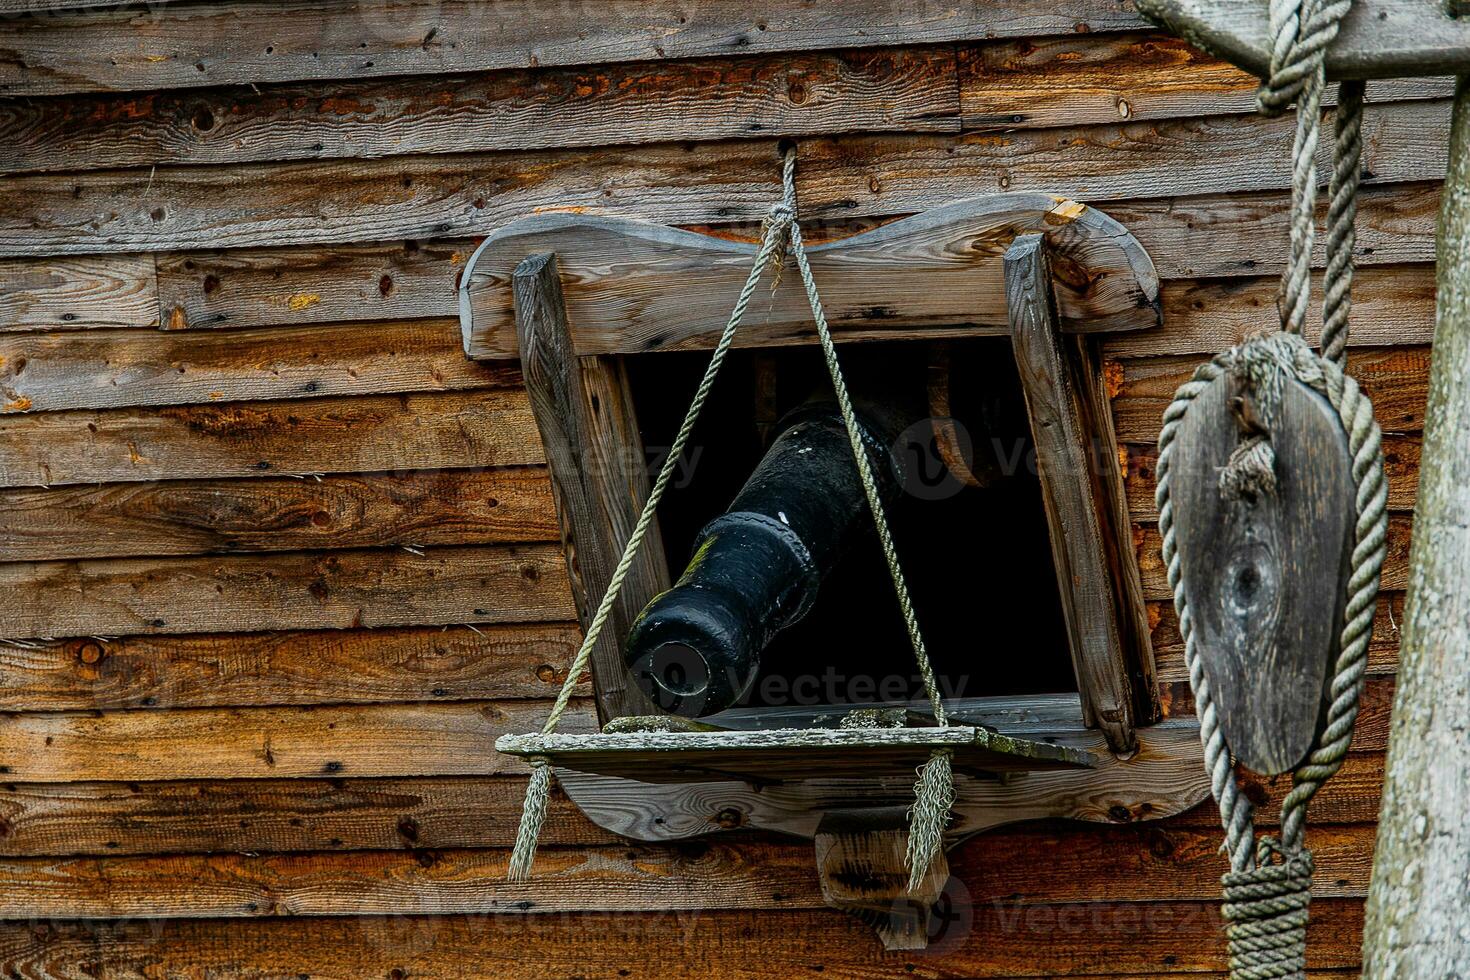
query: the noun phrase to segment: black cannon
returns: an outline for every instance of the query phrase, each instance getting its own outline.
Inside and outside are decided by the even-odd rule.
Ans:
[[[783,419],[767,452],[727,510],[698,533],[692,558],[675,586],[652,600],[633,623],[624,658],[637,684],[661,710],[691,717],[715,713],[741,700],[757,678],[762,652],[777,633],[801,619],[812,606],[823,578],[854,539],[872,529],[872,517],[853,457],[849,438],[834,401],[809,402]],[[859,405],[857,414],[870,462],[885,502],[896,497],[902,480],[902,462],[895,449],[905,423],[920,413],[896,411],[890,406]]]

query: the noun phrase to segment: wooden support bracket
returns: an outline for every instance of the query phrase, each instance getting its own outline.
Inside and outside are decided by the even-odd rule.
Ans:
[[[905,810],[902,806],[870,809],[828,811],[822,818],[815,835],[816,864],[823,898],[829,906],[850,913],[873,927],[888,951],[926,949],[936,923],[935,908],[951,875],[944,853],[939,853],[921,887],[912,894],[908,888],[909,871],[906,854],[908,830]]]
[[[1114,752],[1133,750],[1139,713],[1130,681],[1129,657],[1125,643],[1125,623],[1130,634],[1146,628],[1115,581],[1112,565],[1122,544],[1115,524],[1115,509],[1108,500],[1106,468],[1117,466],[1097,436],[1092,400],[1087,399],[1077,346],[1067,344],[1058,324],[1044,237],[1035,234],[1018,237],[1005,254],[1004,267],[1013,348],[1030,418],[1058,582],[1079,689],[1087,721],[1104,732]]]
[[[624,365],[617,356],[576,356],[554,253],[526,257],[513,273],[513,294],[522,371],[550,471],[575,604],[585,631],[605,592],[650,490],[647,465]],[[601,638],[590,656],[600,723],[619,717],[654,713],[643,693],[629,684],[620,645],[644,603],[670,585],[663,544],[656,525],[648,533]]]

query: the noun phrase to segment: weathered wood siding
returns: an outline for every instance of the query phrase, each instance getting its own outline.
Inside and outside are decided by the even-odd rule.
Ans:
[[[884,954],[866,927],[822,908],[809,845],[739,835],[672,847],[626,845],[554,800],[537,877],[529,886],[503,881],[525,770],[490,749],[497,734],[536,726],[579,638],[540,443],[516,370],[464,361],[454,321],[456,276],[478,237],[516,216],[572,207],[744,234],[777,194],[776,138],[799,139],[804,214],[824,238],[980,192],[1036,189],[1095,203],[1137,233],[1164,276],[1165,329],[1102,342],[1167,710],[1193,710],[1157,550],[1152,447],[1163,406],[1199,357],[1270,323],[1284,248],[1291,122],[1251,114],[1252,79],[1150,31],[1125,3],[775,2],[763,17],[730,0],[659,4],[430,0],[190,0],[119,7],[83,0],[0,0],[0,635],[0,969],[6,976],[505,977],[1215,976],[1225,968],[1214,899],[1223,865],[1209,807],[1157,825],[1015,827],[973,840],[951,859],[968,895],[957,936],[925,954]],[[1316,802],[1312,969],[1322,975],[1355,974],[1392,688],[1433,312],[1432,231],[1446,153],[1448,82],[1426,80],[1369,86],[1353,363],[1385,425],[1394,521],[1361,730],[1345,769]],[[1250,795],[1277,801],[1283,787],[1250,783]],[[592,724],[585,699],[569,723]]]

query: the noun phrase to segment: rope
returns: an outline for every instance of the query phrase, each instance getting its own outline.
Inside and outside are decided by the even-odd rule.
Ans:
[[[777,283],[788,248],[795,257],[860,477],[928,697],[940,728],[948,725],[939,690],[907,588],[857,417],[854,413],[796,219],[795,150],[788,147],[782,159],[783,196],[763,221],[762,241],[747,278],[667,456],[550,713],[541,734],[554,732],[584,671],[692,433],[762,274],[770,268]],[[942,846],[942,836],[954,800],[949,750],[939,750],[919,771],[910,819],[908,850],[911,892],[919,887]],[[549,760],[543,757],[532,759],[533,770],[510,863],[509,879],[523,880],[529,877],[550,791],[551,775]]]
[[[793,222],[790,228],[790,243],[809,303],[828,370],[870,510],[931,709],[940,727],[947,727],[947,719],[937,683],[908,590],[857,419],[853,411],[837,355],[805,251],[799,224]],[[909,813],[910,831],[907,843],[910,892],[918,891],[941,848],[943,835],[954,800],[951,752],[936,751],[919,771],[915,789],[915,802]],[[784,169],[787,201],[795,211],[794,153],[788,153]]]
[[[1386,552],[1386,496],[1380,433],[1369,400],[1345,369],[1353,262],[1354,229],[1360,173],[1363,82],[1351,81],[1340,84],[1328,217],[1321,356],[1302,339],[1309,307],[1316,198],[1316,152],[1320,134],[1325,55],[1351,0],[1270,0],[1270,19],[1273,41],[1270,74],[1257,95],[1262,113],[1280,113],[1295,100],[1298,114],[1293,150],[1289,261],[1282,277],[1279,304],[1281,331],[1250,340],[1200,366],[1167,408],[1159,441],[1157,500],[1164,561],[1179,621],[1212,792],[1219,809],[1231,869],[1222,879],[1232,980],[1268,980],[1304,977],[1312,856],[1304,845],[1307,806],[1316,793],[1343,763],[1357,716],[1381,568]],[[1275,455],[1270,442],[1284,379],[1290,376],[1323,395],[1336,412],[1347,434],[1356,494],[1356,520],[1344,618],[1330,684],[1326,723],[1304,761],[1297,767],[1281,813],[1281,837],[1256,840],[1252,804],[1239,790],[1194,632],[1174,526],[1171,465],[1177,431],[1195,398],[1227,373],[1249,394],[1249,417],[1238,417],[1242,435],[1220,476],[1220,492],[1237,497],[1276,493]]]

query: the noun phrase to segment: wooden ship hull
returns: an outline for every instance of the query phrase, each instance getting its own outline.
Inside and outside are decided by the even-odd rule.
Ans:
[[[1062,780],[1044,801],[995,781],[959,815],[976,834],[949,852],[953,921],[922,950],[886,952],[862,920],[833,911],[813,861],[814,812],[842,795],[833,787],[710,783],[676,800],[604,775],[569,775],[552,799],[533,879],[506,880],[529,768],[495,741],[539,730],[583,634],[545,448],[517,360],[466,356],[459,282],[476,247],[512,221],[549,213],[632,218],[747,242],[780,192],[777,139],[797,141],[802,222],[812,237],[831,241],[979,195],[1028,193],[1079,202],[1124,226],[1152,259],[1162,326],[1093,337],[1128,519],[1120,546],[1136,570],[1157,717],[1144,741],[1198,762],[1182,646],[1160,556],[1153,468],[1162,410],[1199,361],[1272,323],[1285,249],[1292,120],[1255,114],[1255,79],[1168,36],[1121,3],[914,4],[776,2],[763,14],[713,0],[632,12],[623,4],[201,0],[97,6],[86,0],[0,0],[0,586],[0,974],[33,977],[878,977],[1222,976],[1219,823],[1199,771],[1174,767],[1135,805],[1092,805]],[[1432,78],[1369,85],[1350,368],[1375,400],[1389,473],[1389,547],[1358,729],[1347,763],[1313,805],[1312,975],[1356,976],[1395,674],[1434,314],[1434,223],[1446,161],[1451,81]],[[563,729],[597,730],[593,685],[581,686]],[[1253,779],[1244,791],[1271,814],[1287,787]],[[1077,742],[1115,765],[1102,734],[1079,728]]]

